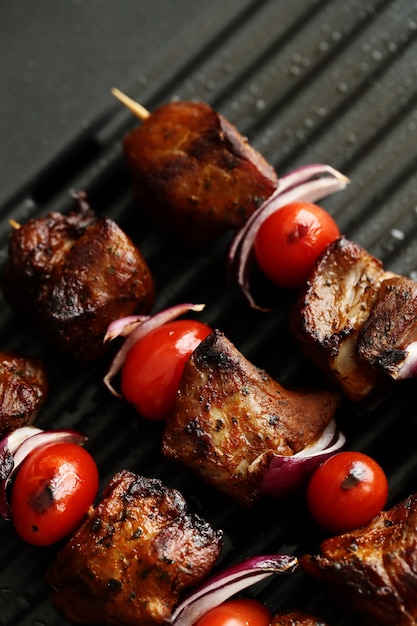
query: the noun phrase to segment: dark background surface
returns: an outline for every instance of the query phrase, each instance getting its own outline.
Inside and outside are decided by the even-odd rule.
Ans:
[[[210,2],[179,0],[136,1],[132,0],[59,0],[55,2],[41,0],[37,2],[20,1],[6,4],[0,9],[0,42],[2,94],[0,100],[0,142],[2,155],[0,173],[0,203],[18,190],[20,186],[37,173],[77,135],[85,131],[96,118],[114,105],[110,90],[114,86],[134,88],[143,84],[149,68],[172,56],[194,53],[197,43],[195,35],[211,37],[221,30],[228,15],[229,7],[243,9],[247,2]]]
[[[226,284],[224,270],[228,236],[195,253],[155,231],[141,212],[133,196],[121,148],[123,134],[138,123],[109,93],[117,85],[151,109],[173,97],[206,100],[239,128],[281,174],[306,163],[326,162],[351,177],[349,188],[322,203],[335,217],[343,233],[383,260],[387,268],[417,277],[417,140],[417,5],[407,0],[216,0],[209,3],[199,0],[112,1],[25,1],[4,3],[0,11],[0,62],[1,74],[0,123],[0,261],[5,260],[10,217],[18,221],[71,207],[68,192],[75,188],[87,189],[94,209],[115,219],[139,246],[154,275],[157,289],[155,311],[182,301],[207,303],[201,318],[224,331],[242,353],[282,383],[297,386],[322,382],[318,373],[306,363],[289,336],[287,327],[294,294],[275,293],[275,310],[269,315],[249,310],[239,293]],[[31,329],[20,323],[0,296],[0,348],[40,355],[45,361],[50,381],[50,397],[37,422],[41,428],[77,427],[89,435],[88,446],[98,462],[102,487],[118,469],[125,468],[158,478],[179,489],[197,511],[225,533],[225,545],[220,566],[262,553],[316,550],[322,537],[309,518],[302,501],[289,504],[267,502],[245,513],[222,496],[212,493],[186,472],[166,462],[160,451],[161,426],[144,423],[131,408],[110,397],[101,383],[106,364],[83,368],[51,352]],[[339,418],[350,447],[367,452],[381,462],[390,479],[390,505],[417,489],[415,386],[406,385],[369,412],[346,404]],[[52,606],[43,576],[56,548],[38,550],[22,544],[16,537],[10,524],[0,523],[0,626],[64,626]],[[301,607],[325,617],[331,626],[354,625],[323,589],[299,573],[289,579],[271,581],[251,591],[272,609]]]

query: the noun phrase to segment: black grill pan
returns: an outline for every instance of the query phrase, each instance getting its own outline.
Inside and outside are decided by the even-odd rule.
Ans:
[[[70,189],[86,189],[94,209],[115,219],[136,242],[150,265],[157,287],[155,311],[183,301],[207,303],[201,318],[224,331],[242,353],[285,385],[319,384],[320,379],[295,348],[286,330],[293,296],[284,293],[271,315],[247,309],[239,292],[226,285],[225,262],[230,236],[222,238],[195,253],[153,229],[134,198],[121,149],[121,139],[138,121],[109,95],[114,84],[151,109],[173,98],[206,100],[239,128],[281,174],[306,163],[327,162],[351,178],[349,188],[322,203],[336,218],[343,233],[382,259],[388,269],[417,277],[417,141],[417,5],[409,0],[309,0],[226,0],[210,3],[179,3],[177,12],[162,2],[145,3],[73,2],[71,10],[61,2],[49,13],[29,2],[3,9],[3,47],[22,45],[28,59],[41,53],[32,46],[40,45],[49,72],[37,86],[37,93],[59,83],[59,61],[76,64],[67,85],[67,100],[77,104],[62,122],[62,100],[38,100],[37,116],[24,117],[21,101],[12,107],[21,83],[15,82],[4,97],[2,135],[7,163],[3,169],[0,221],[0,260],[4,261],[10,218],[20,221],[54,210],[66,211],[71,207]],[[2,299],[0,310],[0,349],[37,354],[44,358],[50,379],[50,397],[36,423],[42,428],[76,427],[89,434],[88,446],[99,464],[102,486],[122,467],[162,480],[180,490],[196,511],[224,532],[225,542],[220,567],[259,553],[316,551],[322,536],[309,519],[304,503],[265,503],[245,512],[201,484],[187,472],[165,460],[160,453],[161,426],[142,422],[130,407],[109,396],[101,383],[105,365],[80,367],[51,352],[30,329],[22,326]],[[389,476],[391,505],[417,489],[415,386],[406,384],[368,412],[346,404],[340,418],[351,447],[369,453],[381,463]],[[0,523],[0,625],[8,626],[64,626],[63,620],[52,608],[43,575],[56,549],[37,549],[20,543],[9,524]],[[299,573],[284,579],[271,579],[249,591],[272,609],[299,608],[324,616],[332,626],[354,626],[354,621],[341,613],[324,588]],[[48,149],[38,147],[44,124],[53,130]],[[88,52],[94,78],[83,70],[82,54]],[[113,62],[99,63],[100,52],[109,45]],[[101,38],[111,20],[113,39],[107,42]],[[48,24],[50,44],[35,26]],[[128,23],[136,19],[138,44]],[[3,55],[5,75],[9,76],[8,56]],[[32,158],[20,149],[24,140]],[[163,24],[169,18],[172,29]]]

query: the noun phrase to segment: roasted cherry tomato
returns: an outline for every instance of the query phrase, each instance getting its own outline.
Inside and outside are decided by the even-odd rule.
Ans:
[[[122,395],[133,404],[140,415],[147,419],[154,420],[165,419],[173,407],[185,362],[197,346],[211,331],[207,325],[201,322],[193,320],[175,320],[155,329],[138,341],[128,353],[122,369],[121,382]]]
[[[250,599],[235,599],[225,602],[210,610],[196,622],[195,626],[269,626],[271,622],[271,615],[268,609],[258,601]]]
[[[98,490],[99,479],[97,466],[91,455],[82,447],[74,443],[59,442],[47,444],[30,453],[19,469],[13,482],[10,502],[15,529],[22,539],[37,546],[49,545],[63,539],[73,532],[81,522],[94,500]]]
[[[281,287],[292,289],[298,289],[305,283],[317,259],[328,245],[340,236],[340,231],[334,219],[322,208],[314,204],[306,202],[295,202],[279,209],[265,220],[260,227],[255,239],[254,246],[255,256],[260,269],[270,281]]]
[[[385,473],[378,463],[367,455],[359,452],[345,451],[332,456],[321,465],[312,475],[307,490],[307,503],[312,516],[319,525],[326,530],[333,533],[338,533],[350,531],[368,524],[375,516],[379,514],[385,505],[388,497],[388,483]]]

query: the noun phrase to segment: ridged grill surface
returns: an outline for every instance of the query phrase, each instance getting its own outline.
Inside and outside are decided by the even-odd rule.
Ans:
[[[149,66],[139,72],[132,85],[119,84],[150,109],[172,98],[205,100],[227,117],[282,174],[302,164],[318,162],[328,163],[351,177],[349,188],[322,202],[338,222],[343,233],[383,260],[388,269],[417,277],[417,139],[417,4],[408,0],[309,0],[255,0],[243,2],[224,2],[223,16],[208,8],[203,18],[196,20]],[[135,202],[121,149],[121,138],[138,122],[117,103],[112,103],[49,164],[7,198],[0,212],[0,260],[4,262],[10,217],[21,222],[52,210],[67,211],[71,205],[69,189],[86,189],[94,209],[112,217],[137,243],[153,273],[157,289],[155,311],[183,301],[207,303],[201,318],[224,331],[245,356],[283,383],[298,386],[321,382],[318,374],[307,365],[287,334],[288,320],[293,301],[291,294],[282,294],[274,312],[267,314],[247,309],[238,291],[226,284],[225,260],[230,237],[225,237],[195,253],[156,232]],[[220,565],[226,565],[258,553],[316,551],[321,537],[309,521],[304,502],[266,502],[245,513],[222,496],[213,493],[185,471],[163,459],[160,449],[162,426],[141,421],[130,407],[108,395],[101,382],[106,364],[82,368],[48,351],[33,331],[18,323],[7,304],[1,301],[0,349],[41,355],[46,362],[50,383],[49,399],[36,423],[43,428],[75,427],[89,434],[88,447],[98,461],[102,487],[117,470],[125,468],[160,479],[181,491],[195,510],[224,531],[225,543]],[[370,453],[386,468],[390,484],[390,505],[417,490],[415,385],[408,383],[369,412],[348,405],[339,417],[350,447]],[[64,622],[52,608],[43,575],[55,549],[34,549],[17,540],[10,524],[0,524],[0,625],[63,626]],[[269,580],[250,591],[274,610],[296,607],[323,615],[333,626],[353,625],[353,621],[340,613],[324,589],[300,573],[287,578]]]

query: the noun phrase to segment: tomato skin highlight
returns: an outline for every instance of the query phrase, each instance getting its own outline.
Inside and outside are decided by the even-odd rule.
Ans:
[[[299,289],[307,280],[315,263],[326,247],[340,236],[340,231],[334,219],[322,208],[317,205],[306,202],[294,202],[280,208],[266,219],[261,225],[254,241],[254,251],[257,262],[261,270],[270,281],[278,286],[289,289]]]
[[[155,329],[138,341],[127,354],[122,370],[121,379],[121,391],[127,401],[134,405],[138,413],[143,417],[150,420],[164,420],[173,408],[180,380],[186,360],[203,339],[211,332],[211,328],[204,323],[194,320],[175,320]]]
[[[272,618],[268,609],[258,601],[250,599],[235,599],[224,602],[210,610],[195,623],[194,626],[269,626]]]
[[[57,542],[70,535],[80,524],[96,496],[99,484],[99,476],[97,466],[92,456],[82,447],[74,443],[59,442],[47,444],[30,453],[19,469],[13,482],[10,501],[14,526],[17,533],[24,541],[37,546],[46,546]]]
[[[385,473],[378,463],[367,455],[359,452],[344,451],[337,454],[326,460],[312,475],[307,490],[307,502],[311,515],[322,528],[331,533],[341,533],[350,531],[367,525],[375,516],[379,514],[385,505],[388,497],[388,483]]]

